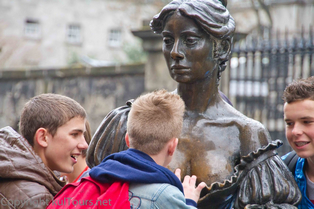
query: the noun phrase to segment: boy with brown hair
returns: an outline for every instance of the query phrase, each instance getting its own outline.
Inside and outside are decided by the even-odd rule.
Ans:
[[[87,165],[86,160],[86,154],[87,150],[83,150],[81,155],[77,157],[77,162],[73,167],[73,171],[70,173],[61,173],[61,176],[65,179],[67,183],[72,183],[79,182],[81,178],[86,177],[87,177],[90,169]],[[86,121],[86,130],[84,134],[84,137],[87,144],[89,145],[92,137],[90,125],[88,121]]]
[[[314,208],[314,77],[310,77],[306,79],[301,79],[294,81],[284,89],[283,99],[285,103],[284,106],[284,119],[286,123],[286,137],[290,145],[294,151],[289,153],[282,157],[292,172],[302,194],[302,199],[298,207],[299,208]]]
[[[60,208],[57,204],[65,198],[71,197],[70,205],[62,208],[74,208],[73,201],[81,201],[85,199],[90,199],[89,205],[82,202],[79,208],[96,208],[95,203],[99,201],[107,201],[107,208],[130,208],[134,209],[139,208],[195,208],[201,191],[206,185],[203,181],[195,189],[196,176],[186,176],[182,184],[180,180],[180,169],[176,170],[175,174],[165,167],[170,163],[178,143],[178,138],[182,129],[185,104],[179,95],[168,92],[164,90],[161,90],[143,95],[136,99],[132,105],[128,118],[127,129],[125,140],[130,149],[107,156],[101,163],[90,170],[90,177],[83,178],[80,184],[68,184],[58,194],[47,209]],[[104,191],[93,200],[90,196],[99,190]],[[87,196],[82,188],[88,189],[91,194]],[[100,189],[94,190],[95,186]]]
[[[53,171],[66,172],[72,172],[73,166],[77,161],[76,159],[88,146],[84,138],[86,115],[84,108],[77,102],[68,97],[56,94],[41,94],[30,99],[25,105],[21,114],[19,126],[21,135],[16,132],[10,127],[5,127],[0,130],[0,142],[1,146],[0,153],[0,208],[46,208],[48,204],[65,184],[65,182],[59,180],[58,174]]]

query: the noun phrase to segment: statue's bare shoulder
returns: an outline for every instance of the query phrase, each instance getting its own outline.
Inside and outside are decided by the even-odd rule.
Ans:
[[[215,111],[216,115],[215,116],[215,123],[220,126],[224,128],[223,134],[227,134],[225,135],[238,133],[238,137],[241,143],[241,151],[243,156],[257,149],[267,145],[271,142],[271,138],[268,131],[264,125],[260,122],[246,116],[237,110],[233,107],[225,103]]]

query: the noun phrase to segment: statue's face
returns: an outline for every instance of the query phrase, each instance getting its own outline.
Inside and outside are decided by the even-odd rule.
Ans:
[[[176,81],[180,83],[193,83],[197,81],[205,79],[211,76],[215,63],[213,59],[213,44],[214,42],[210,37],[201,27],[197,25],[193,19],[185,17],[178,13],[174,13],[172,16],[168,17],[163,32],[162,30],[163,42],[163,52],[171,77]]]

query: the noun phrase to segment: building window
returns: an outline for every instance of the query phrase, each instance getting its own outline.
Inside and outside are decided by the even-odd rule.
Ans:
[[[40,28],[39,21],[35,20],[28,19],[25,21],[24,32],[25,37],[30,38],[36,39],[40,38]]]
[[[109,35],[109,46],[113,47],[117,47],[121,46],[121,38],[122,34],[120,29],[111,29]]]
[[[68,24],[67,37],[67,41],[72,44],[77,44],[81,43],[82,40],[81,35],[81,29],[80,25],[76,24],[70,24],[69,26]]]

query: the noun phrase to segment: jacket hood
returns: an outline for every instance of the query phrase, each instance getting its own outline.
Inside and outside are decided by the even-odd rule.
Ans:
[[[59,180],[58,176],[57,178],[58,173],[53,173],[50,169],[46,167],[41,159],[33,150],[31,146],[26,139],[25,139],[19,134],[14,130],[8,126],[0,129],[0,162],[0,178],[3,179],[14,180],[12,179],[20,180],[24,180],[36,182],[45,186],[54,196],[65,184],[65,182]]]
[[[125,181],[131,183],[144,183],[148,184],[153,183],[167,183],[177,187],[182,193],[183,191],[182,184],[175,174],[168,169],[155,163],[155,161],[148,155],[138,150],[134,149],[130,149],[112,154],[107,157],[97,166],[93,167],[90,171],[90,176],[94,179],[101,182],[106,183],[113,181]]]

